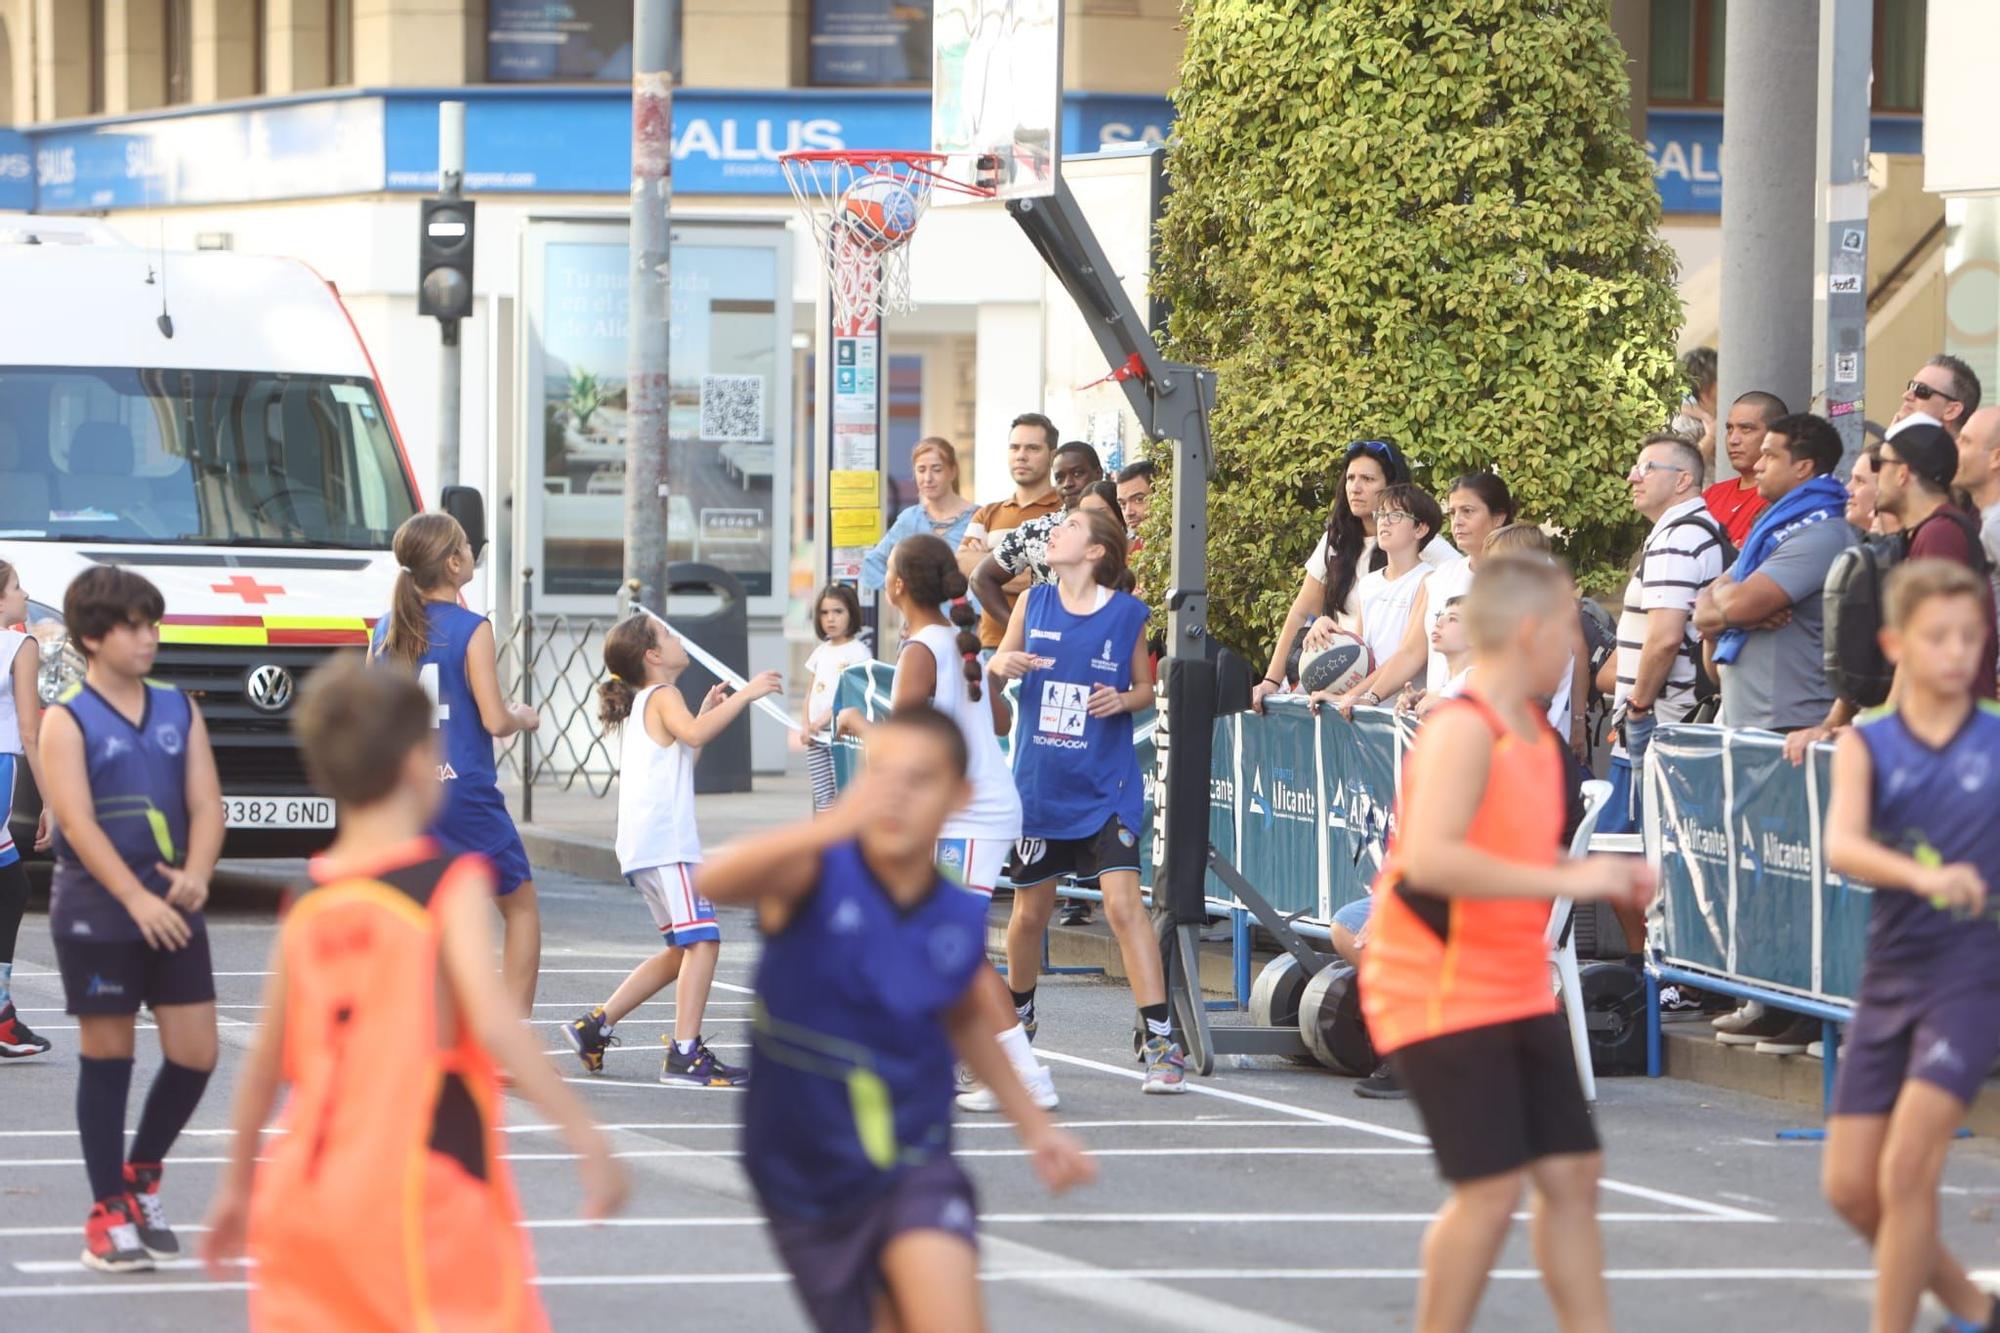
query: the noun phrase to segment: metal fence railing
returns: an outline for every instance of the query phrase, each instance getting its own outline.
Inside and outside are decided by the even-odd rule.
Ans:
[[[501,771],[521,783],[523,819],[532,821],[534,790],[541,783],[567,792],[581,785],[593,796],[606,795],[617,775],[617,759],[612,742],[597,722],[597,686],[607,677],[602,657],[604,636],[617,621],[617,615],[537,614],[532,608],[531,571],[525,573],[520,615],[507,627],[496,625],[498,675],[504,695],[535,708],[542,718],[539,730],[517,734],[500,744],[497,757]]]

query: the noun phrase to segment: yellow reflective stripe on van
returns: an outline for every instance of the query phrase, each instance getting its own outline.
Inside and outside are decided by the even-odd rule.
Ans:
[[[262,626],[223,626],[162,623],[160,627],[160,639],[161,643],[263,646],[269,644],[269,630]]]

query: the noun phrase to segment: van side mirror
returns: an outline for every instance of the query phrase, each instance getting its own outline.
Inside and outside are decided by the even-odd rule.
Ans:
[[[467,535],[475,560],[482,554],[487,544],[485,509],[482,495],[478,489],[465,486],[447,486],[441,491],[439,509],[456,520]]]

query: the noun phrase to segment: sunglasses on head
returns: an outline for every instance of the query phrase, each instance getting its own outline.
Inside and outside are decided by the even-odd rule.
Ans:
[[[1962,402],[1960,398],[1917,380],[1912,379],[1907,386],[1907,391],[1913,395],[1920,401],[1926,402],[1935,397],[1940,397],[1952,402]]]

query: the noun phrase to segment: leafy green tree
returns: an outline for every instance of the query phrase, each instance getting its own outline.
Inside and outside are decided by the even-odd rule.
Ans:
[[[1637,537],[1624,475],[1638,437],[1664,423],[1680,389],[1672,351],[1681,316],[1672,251],[1657,236],[1659,203],[1648,161],[1626,121],[1627,76],[1604,0],[1184,0],[1186,40],[1156,283],[1172,303],[1170,354],[1219,372],[1209,553],[1210,612],[1218,634],[1262,657],[1277,630],[1337,494],[1340,455],[1350,439],[1388,437],[1408,453],[1421,483],[1440,488],[1461,472],[1492,468],[1507,480],[1528,519],[1550,525],[1578,569],[1603,577]],[[1146,586],[1167,586],[1163,526],[1140,560]]]

